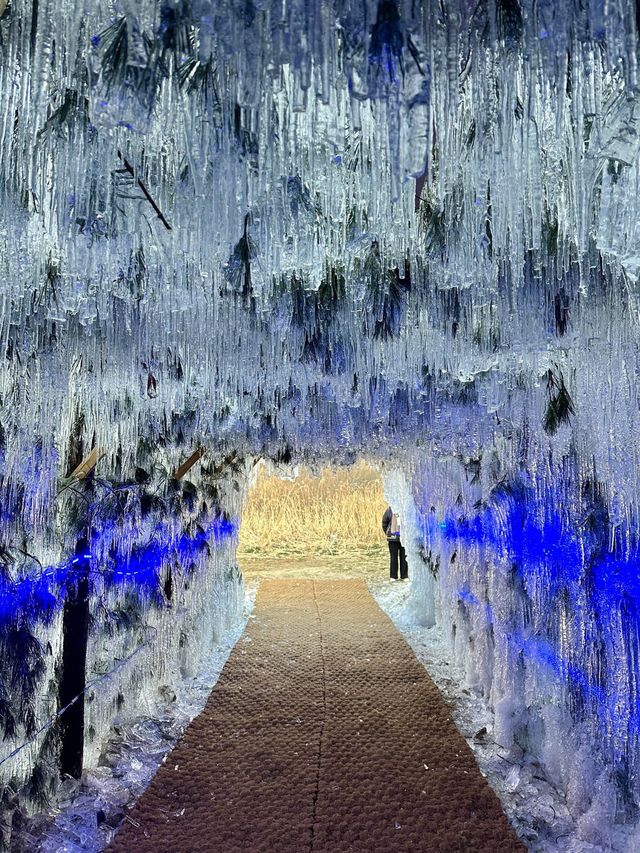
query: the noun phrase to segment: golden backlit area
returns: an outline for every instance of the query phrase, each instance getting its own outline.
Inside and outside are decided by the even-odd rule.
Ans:
[[[344,577],[363,576],[384,576],[388,561],[386,541],[381,528],[381,518],[387,504],[384,498],[380,473],[362,461],[349,469],[324,469],[320,475],[314,475],[306,468],[300,468],[296,478],[284,479],[262,467],[245,505],[239,537],[238,562],[245,576],[259,575]]]

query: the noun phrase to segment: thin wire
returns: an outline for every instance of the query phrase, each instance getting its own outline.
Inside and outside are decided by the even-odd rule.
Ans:
[[[86,684],[82,691],[79,693],[51,718],[34,734],[32,738],[14,749],[12,752],[0,760],[0,766],[15,756],[25,748],[33,743],[58,719],[85,694],[85,692],[97,684],[110,678],[144,649],[148,646],[148,641],[142,644],[126,658],[120,661],[116,667],[105,674],[94,679]]]

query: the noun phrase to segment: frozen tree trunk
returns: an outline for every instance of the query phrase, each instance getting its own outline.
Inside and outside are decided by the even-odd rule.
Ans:
[[[89,594],[86,562],[81,558],[78,564],[78,580],[73,586],[68,588],[63,613],[63,635],[62,674],[59,693],[59,705],[61,709],[66,709],[61,717],[61,741],[60,770],[62,776],[68,775],[77,778],[81,777],[83,765],[84,723],[84,691],[86,684],[86,662],[89,626]],[[79,556],[86,552],[86,542],[83,540],[78,543],[75,553]]]
[[[89,628],[89,591],[88,564],[83,556],[89,547],[86,539],[83,535],[77,542],[75,550],[77,571],[73,579],[67,586],[63,612],[62,672],[59,688],[59,707],[63,712],[61,718],[61,737],[60,770],[62,778],[66,775],[80,779],[83,767],[84,725],[85,712],[84,693],[86,685],[86,664]],[[83,456],[83,446],[82,433],[84,425],[84,417],[78,413],[69,445],[69,470],[73,471],[81,463]]]

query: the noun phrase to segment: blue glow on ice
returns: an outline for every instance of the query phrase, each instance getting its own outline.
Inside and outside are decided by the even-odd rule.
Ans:
[[[194,562],[210,544],[217,546],[237,534],[237,524],[219,515],[205,528],[192,536],[183,533],[176,539],[153,540],[134,548],[129,558],[117,556],[102,565],[95,565],[93,554],[88,552],[73,557],[57,566],[48,566],[37,576],[27,576],[13,580],[7,572],[0,576],[0,627],[22,618],[49,624],[63,603],[64,597],[60,592],[83,572],[102,575],[106,586],[132,585],[140,591],[154,591],[158,589],[160,573],[164,566],[174,561],[187,565]],[[93,550],[97,551],[99,544],[98,538],[93,538]],[[101,536],[105,536],[104,527]]]

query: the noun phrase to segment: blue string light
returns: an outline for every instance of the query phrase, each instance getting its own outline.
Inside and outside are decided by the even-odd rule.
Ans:
[[[94,565],[96,552],[102,554],[101,544],[112,542],[113,531],[109,525],[103,528],[99,536],[93,537],[91,550],[73,557],[58,565],[45,567],[37,576],[31,575],[13,579],[6,573],[0,576],[0,630],[19,619],[50,624],[65,599],[59,593],[85,571],[97,572],[101,575],[106,586],[120,586],[130,583],[143,592],[158,588],[160,570],[172,559],[184,565],[194,562],[211,543],[217,546],[236,534],[237,525],[221,515],[217,517],[205,528],[190,536],[184,532],[176,539],[169,534],[165,540],[154,539],[134,548],[129,558],[115,555],[100,565]],[[162,528],[158,527],[154,535],[158,536]]]
[[[533,492],[524,491],[522,495],[497,506],[486,506],[469,518],[452,510],[438,523],[433,513],[423,516],[424,533],[428,540],[465,546],[477,546],[491,554],[494,559],[503,560],[523,579],[526,590],[528,581],[536,576],[544,578],[544,593],[550,603],[562,592],[574,613],[583,617],[596,646],[600,636],[608,636],[612,615],[620,612],[624,605],[631,614],[640,613],[640,555],[632,551],[623,557],[616,556],[605,539],[607,531],[575,530],[558,512],[551,495],[543,503],[542,512]],[[567,685],[583,704],[591,707],[607,731],[618,731],[620,722],[624,717],[626,729],[640,732],[640,708],[636,707],[631,696],[623,695],[616,681],[614,661],[610,661],[604,674],[606,681],[577,665],[557,648],[558,640],[552,636],[540,636],[541,627],[520,628],[495,620],[493,610],[488,604],[484,607],[486,623],[498,631],[513,648],[546,669]],[[482,604],[466,584],[457,591],[458,601],[477,610],[484,609]],[[584,576],[589,578],[586,598]]]

